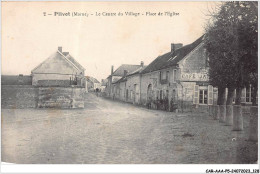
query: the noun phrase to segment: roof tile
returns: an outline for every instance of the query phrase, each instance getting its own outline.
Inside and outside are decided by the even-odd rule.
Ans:
[[[161,56],[159,56],[142,71],[141,73],[148,73],[153,71],[160,70],[171,66],[178,65],[176,64],[180,61],[193,50],[202,42],[203,38],[204,35],[192,43],[190,44],[175,50],[173,53],[169,52]]]

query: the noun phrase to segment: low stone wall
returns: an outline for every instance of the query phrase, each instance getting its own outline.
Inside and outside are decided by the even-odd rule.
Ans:
[[[40,108],[84,108],[84,96],[85,88],[67,87],[39,87],[39,98],[37,107]]]
[[[69,87],[35,87],[31,85],[1,85],[1,108],[12,109],[35,108],[84,108],[84,96],[85,88]]]
[[[2,85],[1,88],[1,107],[4,108],[13,109],[30,108],[34,108],[37,106],[38,94],[38,88],[36,88],[31,85]]]

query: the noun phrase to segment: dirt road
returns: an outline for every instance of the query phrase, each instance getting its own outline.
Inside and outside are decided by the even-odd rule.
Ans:
[[[211,118],[205,113],[196,114],[194,113],[173,113],[146,109],[129,104],[112,101],[88,93],[85,104],[85,109],[71,110],[26,109],[2,109],[2,161],[16,163],[33,163],[76,164],[86,163],[91,164],[95,163],[102,164],[121,163],[128,164],[132,163],[139,164],[150,164],[163,163],[167,164],[206,163],[210,164],[217,163],[229,164],[230,163],[255,163],[257,156],[257,144],[247,140],[248,132],[248,118],[245,118],[245,131],[232,131],[232,128],[219,123]]]

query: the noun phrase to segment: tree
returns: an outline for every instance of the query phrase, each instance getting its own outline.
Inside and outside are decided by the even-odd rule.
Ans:
[[[224,90],[227,86],[229,90],[227,103],[231,104],[233,99],[234,89],[237,88],[236,97],[236,104],[240,105],[241,99],[241,94],[242,88],[250,84],[253,86],[253,98],[256,99],[257,87],[257,74],[258,70],[257,65],[258,58],[257,57],[257,42],[258,44],[257,36],[258,28],[257,4],[254,2],[240,2],[237,1],[233,2],[224,2],[219,7],[219,11],[210,14],[212,18],[206,29],[205,42],[205,47],[207,50],[209,58],[209,73],[210,83],[214,86],[218,87],[219,91],[218,105],[224,104]],[[253,102],[255,105],[255,100]]]

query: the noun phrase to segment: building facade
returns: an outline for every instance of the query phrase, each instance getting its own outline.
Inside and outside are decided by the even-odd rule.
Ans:
[[[161,100],[167,100],[169,106],[173,103],[176,108],[180,108],[186,110],[191,110],[200,106],[205,106],[213,104],[213,88],[208,82],[209,79],[208,74],[208,61],[204,46],[203,45],[203,36],[191,44],[181,47],[177,48],[172,44],[171,52],[165,54],[160,56],[147,67],[142,73],[141,100],[143,104],[147,103],[148,101]]]
[[[176,110],[191,111],[195,109],[200,109],[205,110],[210,105],[217,104],[217,97],[218,89],[209,84],[209,77],[208,72],[209,68],[207,52],[204,47],[203,36],[198,39],[189,45],[184,46],[181,44],[171,44],[171,51],[158,57],[147,66],[143,66],[143,63],[141,63],[142,66],[131,72],[126,72],[120,76],[116,76],[116,80],[112,80],[110,91],[114,98],[123,101],[146,106],[153,108],[167,110],[171,111]],[[242,104],[250,104],[251,100],[251,89],[250,86],[243,89],[241,99]]]
[[[84,80],[85,68],[82,67],[69,53],[70,52],[62,52],[62,47],[58,47],[58,50],[35,68],[31,71],[32,79],[32,85],[35,86],[67,86],[71,85],[84,86],[85,84]]]
[[[134,65],[124,64],[119,67],[114,71],[113,70],[114,67],[112,65],[111,71],[111,75],[108,76],[107,81],[106,89],[105,90],[106,96],[114,99],[117,98],[119,98],[121,92],[121,95],[126,92],[122,92],[121,88],[119,87],[121,82],[126,76],[129,73],[131,73],[137,70],[143,66],[143,62],[142,61],[140,65]]]
[[[171,44],[171,48],[170,52],[158,57],[151,63],[148,66],[142,67],[124,76],[112,84],[115,86],[115,98],[120,100],[137,104],[145,105],[149,104],[152,107],[158,108],[158,101],[168,106],[165,110],[170,110],[170,106],[173,105],[177,108],[188,110],[202,106],[213,105],[213,87],[208,82],[209,79],[208,74],[208,60],[203,44],[203,36],[191,44],[184,46],[181,44]],[[165,104],[166,101],[169,104]]]
[[[85,79],[86,83],[86,87],[87,91],[95,91],[97,89],[101,90],[101,83],[95,78],[90,76],[86,76]]]
[[[102,79],[101,82],[101,92],[104,93],[107,85],[107,79]]]

